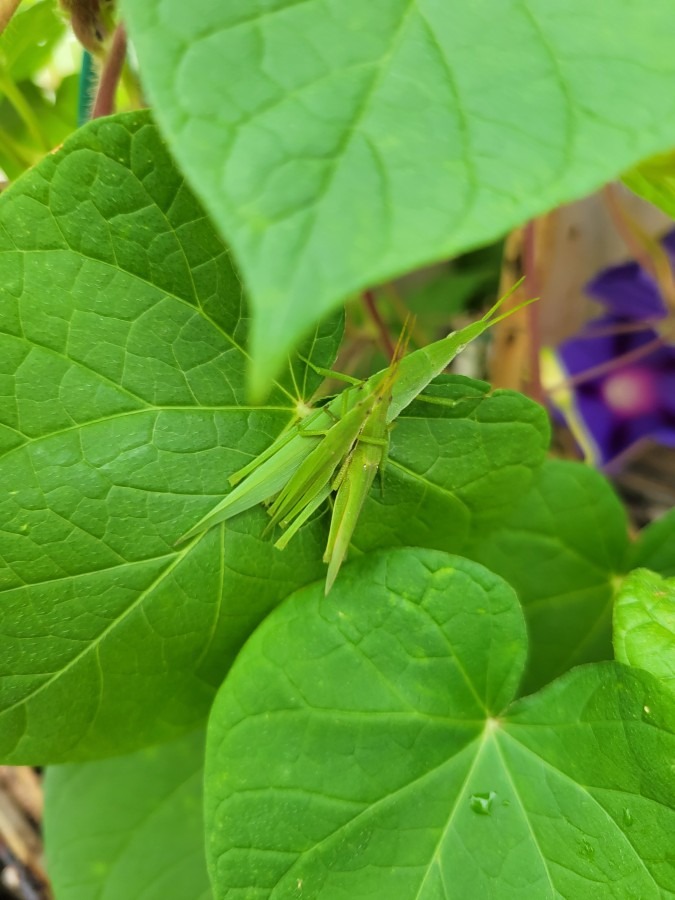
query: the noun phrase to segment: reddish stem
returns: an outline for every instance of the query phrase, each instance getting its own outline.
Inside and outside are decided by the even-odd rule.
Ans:
[[[122,72],[127,50],[127,41],[126,30],[121,22],[115,30],[107,57],[103,66],[96,96],[91,116],[94,119],[103,116],[111,115],[115,110],[115,96]]]
[[[366,310],[376,326],[384,350],[390,360],[394,359],[395,347],[390,334],[377,308],[375,296],[372,290],[367,290],[363,292],[363,300]]]

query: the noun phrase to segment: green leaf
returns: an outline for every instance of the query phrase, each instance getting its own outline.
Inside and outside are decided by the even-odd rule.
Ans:
[[[657,574],[643,568],[629,574],[623,582],[617,597],[614,610],[614,645],[616,657],[621,662],[646,670],[658,678],[671,689],[675,691],[675,579],[663,579]]]
[[[674,62],[671,37],[675,15],[671,0],[653,0],[647,17],[635,0],[559,0],[552,9],[549,0],[534,0],[526,6],[491,0],[459,5],[427,0],[393,0],[376,4],[355,0],[269,0],[252,6],[248,0],[214,3],[210,0],[128,0],[122,3],[150,99],[183,169],[233,246],[250,289],[254,306],[252,386],[261,393],[299,336],[353,292],[419,266],[490,241],[524,220],[593,190],[643,158],[675,143]]]
[[[538,694],[509,707],[523,669],[526,646],[525,625],[515,594],[505,582],[475,563],[434,551],[404,549],[374,554],[347,566],[327,601],[318,585],[298,591],[270,615],[246,644],[217,697],[208,730],[205,789],[209,868],[216,897],[386,898],[393,900],[482,897],[659,898],[675,890],[671,835],[675,826],[675,785],[671,774],[675,743],[675,702],[649,675],[611,662],[576,669]]]
[[[46,148],[59,146],[77,127],[77,102],[79,87],[79,76],[75,74],[63,79],[52,98],[47,96],[43,90],[28,80],[17,87],[31,111],[33,118],[39,122],[39,135],[35,134],[18,114],[5,97],[0,100],[1,141],[0,146],[0,164],[10,180],[15,179],[29,167],[44,157]]]
[[[666,576],[675,576],[675,509],[670,511],[660,519],[646,527],[640,533],[638,539],[631,549],[628,568],[645,567]]]
[[[122,752],[181,734],[204,720],[213,694],[242,642],[268,610],[295,588],[323,575],[323,529],[308,527],[283,554],[261,537],[266,517],[260,508],[177,549],[174,542],[227,492],[229,474],[262,450],[295,414],[297,402],[311,393],[320,378],[298,362],[280,380],[263,409],[247,406],[244,380],[247,319],[240,285],[227,251],[175,168],[146,112],[92,123],[0,196],[0,522],[0,669],[0,758],[13,764],[75,761]],[[316,364],[331,364],[342,330],[334,321],[323,326],[304,350]]]
[[[611,619],[616,578],[624,571],[628,543],[625,511],[605,478],[593,469],[577,463],[548,460],[538,471],[531,486],[497,530],[485,536],[476,535],[474,542],[462,552],[504,577],[515,589],[523,606],[530,637],[530,655],[523,685],[524,693],[535,690],[579,663],[612,658]]]
[[[49,768],[47,772],[44,821],[48,871],[57,897],[61,900],[119,900],[123,898],[142,898],[147,900],[207,900],[212,896],[207,875],[203,834],[202,791],[204,744],[204,731],[199,731],[174,742],[110,760]]]

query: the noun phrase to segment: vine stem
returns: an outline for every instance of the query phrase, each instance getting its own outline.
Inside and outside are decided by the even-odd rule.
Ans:
[[[91,115],[92,119],[112,114],[115,109],[115,96],[122,72],[127,50],[127,39],[125,27],[121,22],[115,30],[109,51],[103,66],[94,104]]]
[[[363,300],[366,310],[376,326],[382,346],[390,360],[394,359],[395,348],[390,334],[377,308],[374,292],[370,290],[363,291]]]

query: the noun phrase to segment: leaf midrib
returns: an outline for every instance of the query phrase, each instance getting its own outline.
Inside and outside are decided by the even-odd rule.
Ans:
[[[23,706],[28,703],[57,680],[62,677],[84,657],[91,652],[96,652],[105,637],[131,614],[136,608],[142,604],[148,595],[170,575],[192,548],[189,544],[183,551],[177,551],[171,564],[156,576],[151,584],[144,588],[126,609],[112,620],[95,639],[89,640],[84,648],[73,657],[61,668],[55,672],[45,681],[36,688],[28,692],[20,699],[0,710],[0,718],[15,709]],[[26,732],[16,743],[17,747]]]

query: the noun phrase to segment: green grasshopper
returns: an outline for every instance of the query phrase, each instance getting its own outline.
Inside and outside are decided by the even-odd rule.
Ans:
[[[516,310],[497,315],[502,303],[520,286],[520,281],[507,293],[481,319],[442,339],[401,358],[402,338],[390,367],[352,386],[287,429],[261,454],[229,478],[234,489],[213,509],[180,538],[182,542],[262,502],[269,502],[270,528],[279,525],[284,530],[274,545],[282,549],[298,530],[335,490],[336,494],[324,560],[328,565],[326,593],[330,590],[345,556],[365,499],[386,458],[389,432],[392,422],[450,362],[471,341]]]
[[[363,505],[377,473],[383,478],[383,467],[388,454],[389,432],[391,426],[389,416],[393,390],[406,341],[406,328],[404,327],[389,368],[372,392],[370,408],[354,445],[345,458],[331,489],[336,491],[328,539],[323,559],[328,565],[325,593],[330,591],[346,554]]]

